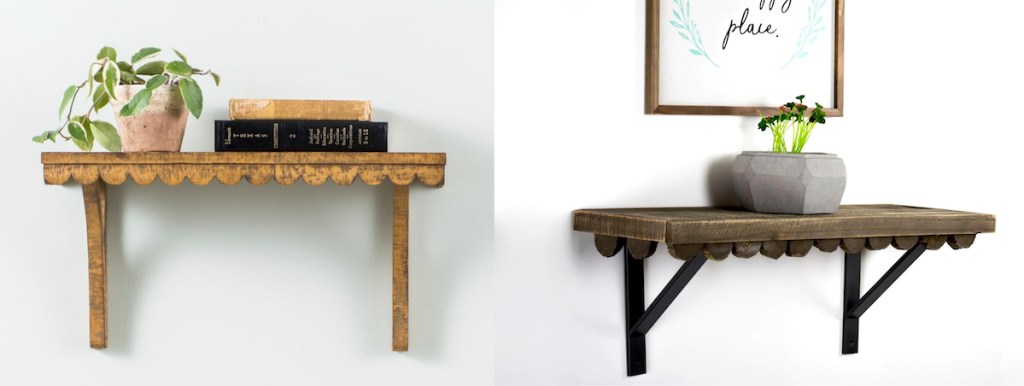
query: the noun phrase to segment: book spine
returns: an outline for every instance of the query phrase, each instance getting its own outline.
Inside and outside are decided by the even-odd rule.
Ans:
[[[372,120],[372,103],[367,100],[354,100],[350,101],[332,100],[292,100],[270,99],[230,99],[229,104],[229,116],[232,120],[255,119],[280,120],[345,120],[368,121]]]
[[[314,151],[337,152],[387,152],[387,122],[343,121],[275,120],[216,120],[215,125],[215,151],[221,152],[268,151]]]

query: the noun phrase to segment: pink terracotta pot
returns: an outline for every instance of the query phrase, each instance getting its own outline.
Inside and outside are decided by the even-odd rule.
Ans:
[[[164,85],[154,91],[149,104],[140,114],[133,116],[120,116],[120,110],[138,91],[143,89],[145,85],[119,85],[115,91],[117,99],[109,101],[115,112],[118,133],[121,138],[123,152],[144,152],[155,151],[180,152],[183,137],[189,113],[177,86]]]

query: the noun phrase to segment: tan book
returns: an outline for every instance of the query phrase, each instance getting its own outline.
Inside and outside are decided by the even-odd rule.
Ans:
[[[370,121],[372,117],[372,108],[370,100],[295,100],[273,99],[231,99],[229,103],[229,116],[231,120],[250,119],[255,120],[264,119],[299,120],[347,120]]]

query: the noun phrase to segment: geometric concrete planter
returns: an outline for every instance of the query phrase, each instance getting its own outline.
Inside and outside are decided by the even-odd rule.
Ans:
[[[816,153],[790,153],[756,152],[745,151],[736,158],[732,170],[733,184],[741,205],[745,208],[753,211],[765,213],[809,214],[835,213],[839,207],[846,185],[846,170],[844,162],[834,154]]]

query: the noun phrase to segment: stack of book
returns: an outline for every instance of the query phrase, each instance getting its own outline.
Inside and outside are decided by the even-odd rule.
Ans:
[[[348,152],[387,152],[387,122],[372,122],[372,107],[370,101],[256,99],[230,99],[229,120],[216,120],[215,125],[215,151],[232,152],[257,151],[325,151]]]

